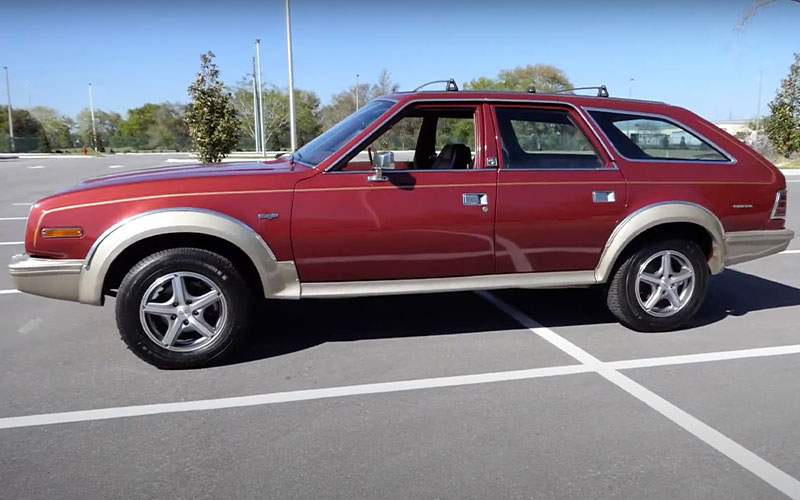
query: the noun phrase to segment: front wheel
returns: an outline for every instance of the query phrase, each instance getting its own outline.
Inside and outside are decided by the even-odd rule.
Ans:
[[[673,239],[644,245],[630,254],[617,269],[609,284],[607,302],[610,310],[622,324],[638,331],[653,332],[673,330],[682,326],[693,317],[702,304],[706,294],[710,274],[705,254],[696,242],[680,239]]]
[[[249,321],[252,297],[251,291],[232,263],[222,255],[196,248],[176,248],[159,252],[142,259],[123,279],[118,291],[116,306],[117,324],[122,338],[132,352],[145,361],[159,368],[191,368],[204,366],[230,352],[243,335]]]

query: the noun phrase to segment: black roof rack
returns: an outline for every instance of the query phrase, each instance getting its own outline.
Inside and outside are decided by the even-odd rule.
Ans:
[[[437,80],[429,82],[419,86],[412,91],[414,92],[418,91],[427,86],[438,83],[446,83],[446,91],[458,91],[459,89],[454,79],[451,78],[446,80]]]
[[[549,93],[556,94],[570,92],[577,90],[598,90],[597,97],[610,97],[606,86],[604,84],[599,86],[594,86],[580,87],[565,89],[556,90]],[[529,87],[529,92],[533,86]]]
[[[541,92],[544,94],[558,94],[582,90],[597,90],[597,97],[609,98],[609,93],[605,85],[600,85],[598,86],[575,87],[573,88],[563,89],[547,92]],[[459,88],[454,79],[450,78],[445,80],[434,80],[421,85],[412,90],[412,92],[416,92],[430,85],[441,83],[446,83],[445,91],[459,91]],[[537,93],[537,91],[534,85],[530,85],[525,92],[532,94]],[[515,91],[498,91],[501,92],[506,92],[511,93]],[[475,92],[482,92],[482,90],[476,89]]]

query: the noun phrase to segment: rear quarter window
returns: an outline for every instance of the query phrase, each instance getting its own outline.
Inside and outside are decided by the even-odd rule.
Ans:
[[[643,115],[605,111],[589,110],[590,114],[620,154],[632,160],[693,161],[730,162],[729,158],[718,149],[682,125],[665,118]]]

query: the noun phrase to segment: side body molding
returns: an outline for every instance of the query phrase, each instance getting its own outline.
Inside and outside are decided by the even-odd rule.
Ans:
[[[152,236],[176,233],[198,233],[221,238],[235,245],[249,257],[257,271],[266,297],[283,298],[299,298],[300,292],[299,284],[293,263],[278,263],[270,248],[254,230],[239,220],[218,212],[194,208],[172,208],[142,213],[119,222],[107,230],[97,239],[87,255],[81,272],[79,288],[79,301],[88,304],[101,304],[103,283],[113,261],[131,245]]]
[[[704,228],[711,235],[712,245],[712,254],[709,260],[710,271],[714,274],[721,272],[724,268],[725,257],[724,232],[722,225],[718,218],[706,208],[693,203],[677,201],[669,201],[646,206],[632,213],[620,223],[610,237],[606,244],[595,272],[595,276],[598,282],[605,282],[609,279],[612,268],[620,255],[632,240],[647,230],[659,225],[671,223],[692,223]]]

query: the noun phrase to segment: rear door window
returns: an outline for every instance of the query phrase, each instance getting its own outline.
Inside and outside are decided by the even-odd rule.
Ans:
[[[694,161],[729,162],[729,158],[707,142],[685,128],[669,120],[650,116],[593,110],[589,112],[618,151],[628,159],[637,160]]]
[[[509,169],[590,169],[602,168],[602,163],[584,133],[574,124],[567,111],[529,108],[495,107],[502,144],[503,166]]]

